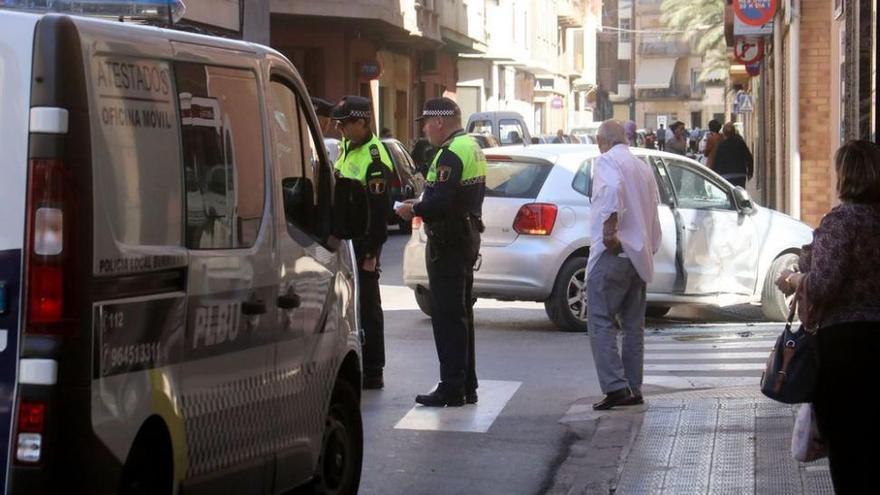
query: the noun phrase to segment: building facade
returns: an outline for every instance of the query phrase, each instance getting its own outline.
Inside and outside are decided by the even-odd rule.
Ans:
[[[833,158],[838,147],[849,139],[877,140],[877,36],[876,31],[877,3],[869,0],[787,0],[779,2],[772,36],[766,39],[767,46],[759,75],[750,77],[734,74],[756,103],[754,113],[740,115],[744,123],[745,137],[764,158],[756,161],[756,172],[759,176],[757,192],[763,203],[816,226],[826,212],[838,203]],[[727,23],[733,23],[733,8],[728,6]],[[728,43],[732,46],[734,37],[728,36]]]
[[[460,53],[484,49],[484,3],[459,0],[272,0],[270,4],[271,22],[271,45],[292,60],[302,74],[310,94],[334,101],[347,94],[357,94],[372,98],[377,122],[377,132],[385,129],[408,146],[419,134],[418,125],[412,121],[426,99],[441,96],[456,97],[457,59]]]
[[[595,72],[596,32],[598,28],[601,3],[597,0],[485,0],[486,51],[482,52],[462,53],[458,60],[458,100],[465,114],[482,111],[514,110],[524,116],[532,134],[549,134],[561,129],[565,130],[593,120],[593,104],[588,101],[588,96],[595,88]]]
[[[663,0],[635,0],[632,17],[636,21],[631,23],[635,31],[631,38],[634,67],[633,89],[635,97],[634,106],[634,119],[638,126],[648,129],[657,129],[661,123],[666,127],[676,121],[683,121],[687,127],[705,128],[710,119],[723,118],[725,105],[723,88],[725,75],[719,74],[708,82],[699,79],[704,65],[702,56],[693,49],[693,42],[686,41],[682,34],[671,33],[661,20]]]

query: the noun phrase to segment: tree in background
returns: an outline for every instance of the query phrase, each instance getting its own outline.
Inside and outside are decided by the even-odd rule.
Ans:
[[[695,51],[703,57],[703,66],[700,75],[700,81],[712,79],[711,75],[721,70],[726,74],[730,66],[724,34],[724,16],[725,0],[663,0],[661,8],[661,21],[670,29],[681,33],[685,40],[693,44]]]

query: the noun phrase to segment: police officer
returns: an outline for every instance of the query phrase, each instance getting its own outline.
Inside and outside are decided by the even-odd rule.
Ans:
[[[382,247],[387,238],[387,224],[389,209],[389,197],[388,184],[393,172],[393,166],[386,148],[371,130],[371,108],[369,99],[358,96],[345,96],[333,108],[330,116],[336,123],[337,128],[343,137],[339,157],[335,165],[337,173],[344,177],[360,181],[367,188],[369,204],[369,224],[366,235],[354,242],[355,255],[358,264],[360,317],[364,330],[363,361],[363,388],[368,389],[380,389],[384,387],[383,370],[385,363],[384,340],[384,322],[379,289],[379,263]]]
[[[416,397],[416,403],[432,407],[457,406],[477,402],[472,298],[473,282],[473,267],[478,256],[483,225],[481,220],[482,204],[485,192],[486,160],[478,144],[461,129],[461,110],[455,102],[447,98],[435,98],[426,102],[418,120],[422,121],[423,130],[431,145],[439,148],[431,163],[427,177],[427,186],[420,202],[407,202],[395,210],[404,220],[416,215],[423,218],[428,236],[426,259],[431,298],[432,325],[440,366],[440,382],[433,391]]]

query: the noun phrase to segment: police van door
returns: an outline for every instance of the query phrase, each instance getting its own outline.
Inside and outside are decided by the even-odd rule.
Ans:
[[[284,397],[277,411],[280,423],[279,440],[284,448],[278,453],[278,467],[276,471],[276,487],[292,486],[310,476],[317,461],[324,425],[325,406],[332,390],[339,352],[337,345],[321,345],[329,308],[336,306],[329,299],[336,270],[334,264],[337,256],[321,243],[327,239],[328,215],[324,214],[327,205],[320,198],[330,196],[321,189],[329,183],[329,176],[321,176],[314,130],[309,125],[300,93],[288,79],[277,76],[272,78],[269,115],[275,176],[273,191],[277,198],[278,272],[280,276],[277,304],[279,336],[276,361],[277,371]]]
[[[181,125],[184,174],[187,194],[185,243],[190,255],[187,289],[188,302],[183,374],[183,412],[188,458],[186,484],[209,492],[240,493],[262,493],[268,488],[273,462],[274,434],[270,417],[271,370],[274,351],[273,333],[276,289],[273,260],[273,231],[270,219],[261,103],[256,68],[230,68],[242,58],[225,58],[219,50],[210,59],[224,67],[178,61],[174,65],[176,84],[181,104]]]

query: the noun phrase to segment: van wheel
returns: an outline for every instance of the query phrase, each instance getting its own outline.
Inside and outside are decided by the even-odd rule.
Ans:
[[[418,286],[414,292],[416,301],[419,308],[426,316],[431,316],[431,297],[429,289]]]
[[[363,433],[359,402],[357,396],[349,383],[341,380],[336,383],[326,419],[321,450],[313,486],[313,493],[321,495],[355,495],[358,491],[362,467],[363,449]]]
[[[553,290],[549,298],[544,303],[546,312],[553,323],[563,331],[578,332],[586,332],[587,311],[586,290],[586,257],[573,257],[565,262],[559,272],[555,281]]]
[[[766,318],[771,321],[786,321],[788,317],[790,309],[789,305],[794,295],[786,297],[776,286],[775,282],[784,269],[792,270],[798,264],[799,256],[791,253],[787,253],[780,256],[773,261],[766,275],[763,287],[761,300],[763,313]]]
[[[169,495],[173,493],[173,455],[169,438],[163,426],[157,420],[153,423],[148,422],[138,435],[123,467],[118,494],[123,495],[138,495],[165,494]]]

